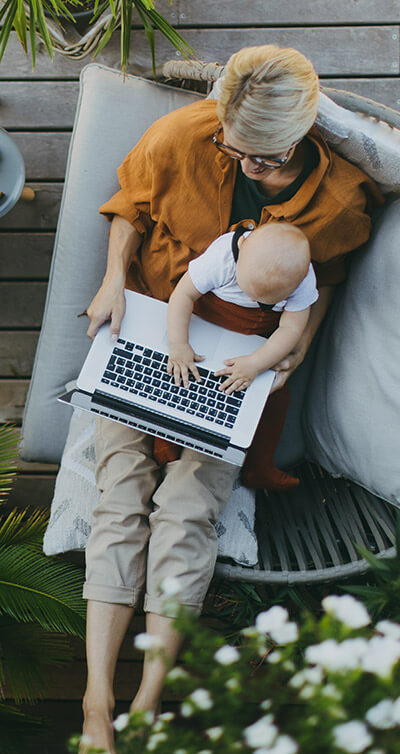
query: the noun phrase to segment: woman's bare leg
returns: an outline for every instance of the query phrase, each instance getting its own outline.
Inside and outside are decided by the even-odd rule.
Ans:
[[[133,608],[124,605],[88,600],[87,611],[87,663],[88,671],[87,686],[83,701],[84,722],[83,733],[91,739],[91,745],[101,747],[114,754],[112,719],[115,700],[113,689],[114,674],[120,648],[133,614]],[[85,747],[81,745],[81,753],[85,752]]]
[[[145,654],[141,684],[129,710],[148,710],[157,713],[159,709],[161,694],[164,680],[169,668],[169,663],[174,664],[182,642],[182,636],[172,627],[175,619],[149,612],[146,615],[146,632],[151,635],[157,637],[163,652],[166,657],[165,661],[161,656],[153,656],[148,653]]]

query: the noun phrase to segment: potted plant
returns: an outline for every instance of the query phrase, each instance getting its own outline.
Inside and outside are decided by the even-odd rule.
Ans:
[[[41,38],[50,57],[54,57],[54,50],[62,50],[67,46],[63,34],[65,21],[80,25],[84,13],[84,26],[89,20],[90,30],[84,35],[85,45],[81,44],[81,55],[79,55],[79,46],[68,43],[69,53],[76,57],[81,57],[85,54],[92,53],[96,56],[108,42],[114,30],[121,28],[121,66],[124,72],[129,61],[131,25],[134,7],[144,27],[152,56],[153,74],[155,70],[155,42],[154,31],[159,30],[177,50],[187,58],[195,52],[192,48],[156,8],[152,0],[6,0],[0,10],[0,63],[5,52],[11,31],[15,30],[25,52],[28,56],[28,37],[33,67],[36,61],[37,37]]]

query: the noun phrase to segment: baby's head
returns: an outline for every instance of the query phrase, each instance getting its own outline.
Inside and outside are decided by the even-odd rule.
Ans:
[[[238,285],[251,299],[267,304],[273,304],[286,299],[297,287],[306,276],[308,272],[310,261],[310,250],[307,238],[300,229],[288,223],[274,222],[260,226],[246,237],[239,240],[239,253],[236,272]]]

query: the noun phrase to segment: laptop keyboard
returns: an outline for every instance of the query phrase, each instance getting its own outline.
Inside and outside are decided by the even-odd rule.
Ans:
[[[190,372],[189,377],[189,387],[176,386],[172,377],[167,372],[168,354],[163,353],[123,339],[119,339],[114,349],[101,379],[102,383],[118,387],[122,391],[146,398],[158,405],[172,407],[186,414],[203,418],[217,425],[232,429],[246,392],[242,391],[227,395],[217,388],[226,377],[216,377],[212,372],[198,365],[201,381],[197,382]]]

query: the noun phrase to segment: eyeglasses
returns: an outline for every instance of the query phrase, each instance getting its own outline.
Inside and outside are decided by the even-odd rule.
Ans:
[[[251,155],[234,148],[219,141],[218,136],[223,127],[220,123],[212,138],[212,141],[218,150],[233,159],[240,160],[247,158],[260,167],[267,167],[271,169],[278,169],[284,166],[289,160],[295,147],[300,142],[297,142],[291,146],[286,154],[283,158],[279,158]]]

